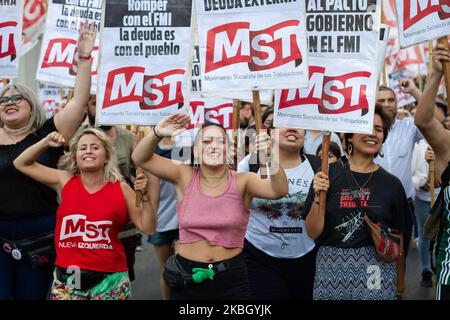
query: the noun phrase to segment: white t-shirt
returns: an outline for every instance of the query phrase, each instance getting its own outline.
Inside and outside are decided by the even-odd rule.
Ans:
[[[280,258],[298,258],[310,252],[315,247],[315,242],[307,234],[305,222],[301,217],[301,213],[313,179],[314,173],[308,160],[306,158],[299,166],[285,170],[289,186],[289,195],[277,200],[258,199],[254,198],[252,201],[250,217],[245,238],[253,245],[260,250],[273,257]],[[246,156],[238,165],[238,172],[244,172],[249,171],[249,167],[248,163],[250,156]]]

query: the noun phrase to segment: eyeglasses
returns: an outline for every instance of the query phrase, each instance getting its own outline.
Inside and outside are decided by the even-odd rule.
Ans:
[[[16,105],[18,104],[25,99],[22,95],[18,94],[16,95],[8,96],[4,96],[0,98],[0,106],[4,106],[8,104],[10,101],[14,104]]]

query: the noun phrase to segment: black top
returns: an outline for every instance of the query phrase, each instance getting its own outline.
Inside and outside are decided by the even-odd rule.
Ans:
[[[42,216],[51,214],[55,214],[58,205],[56,192],[50,188],[30,178],[16,170],[13,164],[14,159],[29,147],[48,135],[51,132],[56,131],[53,117],[45,122],[43,126],[35,132],[30,134],[21,141],[16,144],[10,145],[0,145],[0,220],[13,220],[23,218],[28,218]],[[39,157],[38,162],[49,167],[56,168],[59,158],[63,153],[63,148],[49,148]]]
[[[337,162],[330,165],[329,174],[330,186],[327,195],[324,231],[316,241],[317,245],[345,248],[356,248],[373,245],[369,231],[358,208],[353,200],[354,191],[359,189],[353,180],[349,183],[341,163]],[[393,228],[405,233],[407,216],[410,212],[405,192],[399,179],[381,168],[375,171],[370,179],[371,173],[361,173],[351,172],[357,183],[363,190],[360,202],[360,206],[374,222],[378,222],[383,226]],[[314,197],[314,192],[311,184],[311,188],[303,212],[304,218],[308,214]]]

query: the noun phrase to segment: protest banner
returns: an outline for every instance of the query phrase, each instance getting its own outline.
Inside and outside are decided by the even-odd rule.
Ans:
[[[309,56],[316,56],[320,57],[354,59],[370,61],[377,58],[378,42],[378,31],[381,14],[381,0],[342,1],[308,0],[306,5],[308,41],[309,47]]]
[[[198,44],[194,48],[194,54],[192,64],[191,91],[194,92],[199,92],[204,97],[218,98],[229,99],[237,99],[242,101],[253,102],[253,95],[251,91],[237,91],[231,92],[227,91],[211,92],[202,92],[202,84],[200,68],[201,68],[200,59],[200,54]],[[273,97],[273,90],[261,90],[260,95],[261,103],[266,104],[271,104]]]
[[[57,107],[61,104],[64,97],[67,97],[68,93],[68,89],[60,87],[49,85],[42,83],[38,83],[38,96],[41,103],[44,108],[45,112],[47,118],[50,118],[54,114]]]
[[[449,35],[450,33],[450,4],[448,0],[395,0],[396,7],[398,27],[400,46],[403,48],[429,40]]]
[[[202,85],[202,92],[247,91],[266,89],[302,87],[307,87],[308,83],[307,54],[304,1],[263,1],[259,0],[249,1],[231,1],[195,0],[198,26],[201,63]]]
[[[425,57],[424,48],[422,44],[395,51],[386,59],[386,64],[389,74],[397,72],[402,71],[404,76],[408,78],[414,78],[427,75],[427,65]]]
[[[81,21],[85,21],[94,22],[98,31],[100,26],[101,16],[101,0],[54,0],[49,3],[46,22],[45,32],[42,44],[36,79],[41,82],[66,87],[74,87],[78,62],[77,41],[79,34],[78,32]],[[96,92],[97,88],[98,50],[99,37],[97,36],[96,41],[96,45],[92,53],[92,72],[91,93]]]
[[[310,57],[310,87],[306,89],[285,89],[275,91],[275,104],[274,123],[276,127],[292,127],[317,130],[341,132],[367,133],[372,132],[373,112],[377,79],[377,68],[375,64],[370,68],[362,61],[352,60],[351,64],[344,59],[335,59],[334,62],[326,58]]]
[[[178,143],[185,145],[193,145],[194,139],[200,127],[206,122],[210,122],[219,124],[223,126],[227,132],[230,139],[232,135],[233,123],[233,100],[218,98],[207,98],[203,97],[198,93],[192,93],[190,99],[190,106],[188,110],[190,117],[190,122],[186,131],[183,132],[176,137]]]
[[[372,132],[373,115],[379,71],[379,37],[381,1],[366,1],[350,2],[310,0],[306,3],[309,44],[309,89],[285,89],[275,91],[275,105],[274,122],[275,126],[301,128],[315,130],[343,132],[366,133]]]
[[[24,4],[23,15],[22,47],[21,51],[21,55],[25,54],[32,49],[37,44],[39,36],[44,32],[45,20],[47,9],[47,0],[25,0]]]
[[[5,0],[0,2],[0,13],[1,11],[0,20],[0,78],[17,78],[19,66],[21,47],[22,19],[23,5],[23,0]]]
[[[192,55],[191,50],[192,45],[191,16],[192,6],[190,1],[178,0],[125,1],[115,0],[105,0],[103,9],[104,17],[102,22],[100,74],[97,101],[97,123],[107,125],[124,124],[155,125],[164,117],[184,108],[189,98],[189,93]]]

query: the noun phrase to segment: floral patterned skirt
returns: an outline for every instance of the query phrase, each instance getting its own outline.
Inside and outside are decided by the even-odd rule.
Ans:
[[[131,296],[130,287],[131,287],[128,272],[118,272],[107,275],[100,283],[87,290],[78,290],[67,284],[71,281],[69,277],[66,283],[59,281],[54,272],[54,278],[52,286],[50,299],[53,300],[126,300]]]

